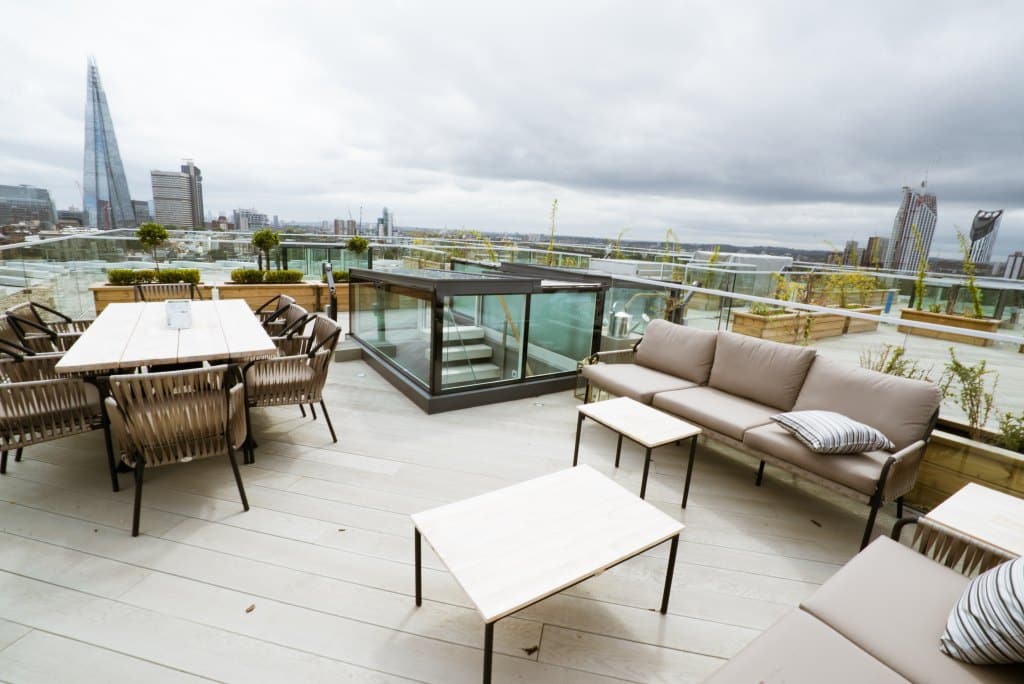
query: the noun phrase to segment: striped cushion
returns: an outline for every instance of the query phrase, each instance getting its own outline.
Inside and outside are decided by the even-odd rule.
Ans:
[[[829,454],[849,454],[881,449],[892,450],[895,446],[886,436],[876,429],[835,412],[820,410],[805,410],[773,415],[772,419],[790,432],[813,452]]]
[[[971,664],[1004,664],[1024,662],[1024,559],[1016,559],[1002,564],[975,578],[970,582],[948,618],[946,629],[940,640],[940,649],[948,655]]]

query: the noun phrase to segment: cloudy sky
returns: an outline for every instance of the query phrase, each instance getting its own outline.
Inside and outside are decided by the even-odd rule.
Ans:
[[[653,2],[300,2],[98,3],[1,0],[5,39],[0,47],[0,183],[49,187],[59,207],[80,203],[86,61],[91,53],[99,65],[133,197],[150,200],[149,169],[174,169],[188,156],[203,170],[206,209],[219,212],[243,206],[297,220],[376,216],[387,205],[402,225],[547,232],[551,199],[559,199],[558,234],[660,239],[670,227],[682,241],[796,245],[811,248],[890,232],[902,185],[918,185],[926,174],[940,208],[933,254],[954,256],[955,225],[967,229],[977,209],[1006,208],[996,255],[1024,248],[1024,9],[1020,2],[857,2]]]

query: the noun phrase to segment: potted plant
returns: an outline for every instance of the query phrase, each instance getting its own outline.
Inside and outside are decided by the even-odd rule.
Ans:
[[[141,245],[152,254],[156,272],[159,273],[159,263],[157,253],[157,248],[164,244],[169,238],[168,232],[164,226],[153,222],[147,222],[140,225],[135,234]]]
[[[264,270],[264,261],[263,257],[265,256],[266,270],[270,270],[270,250],[274,247],[280,245],[280,234],[274,230],[265,228],[258,230],[253,233],[251,241],[258,251],[258,266],[259,270]]]
[[[970,255],[970,245],[965,236],[959,230],[957,233],[963,257],[963,272],[966,278],[965,286],[971,298],[971,309],[956,314],[952,310],[955,303],[951,302],[945,313],[939,311],[937,305],[932,310],[924,311],[924,274],[927,264],[923,256],[915,286],[915,309],[904,308],[900,313],[900,319],[918,321],[991,333],[997,332],[1001,321],[984,317],[981,302],[981,293],[975,281],[975,265]],[[941,339],[979,346],[991,346],[991,340],[952,333],[928,330],[899,325],[898,331],[916,335]]]

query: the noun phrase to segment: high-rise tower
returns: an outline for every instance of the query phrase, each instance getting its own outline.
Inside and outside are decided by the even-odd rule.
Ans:
[[[890,269],[906,271],[916,271],[922,257],[927,260],[937,221],[937,200],[935,195],[927,190],[927,181],[921,183],[920,192],[906,186],[902,188],[903,198],[895,219],[891,238],[888,247],[884,266]]]
[[[203,228],[205,224],[202,189],[202,173],[191,160],[187,160],[179,172],[152,171],[151,175],[154,203],[154,218],[157,223],[182,228]]]
[[[969,237],[970,241],[970,259],[977,264],[986,264],[990,262],[993,249],[1003,214],[1003,210],[988,211],[979,210],[974,217]]]
[[[88,62],[85,119],[83,206],[85,224],[103,229],[130,228],[136,226],[136,220],[106,98],[95,61],[90,57]]]

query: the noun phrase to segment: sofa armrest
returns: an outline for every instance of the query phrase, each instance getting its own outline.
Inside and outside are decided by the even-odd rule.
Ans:
[[[593,353],[586,361],[587,364],[605,363],[631,363],[635,361],[636,352],[635,347],[627,349],[604,351]]]
[[[893,463],[890,469],[884,491],[883,500],[888,503],[909,492],[915,485],[920,464],[925,452],[926,442],[921,439],[892,454]]]

